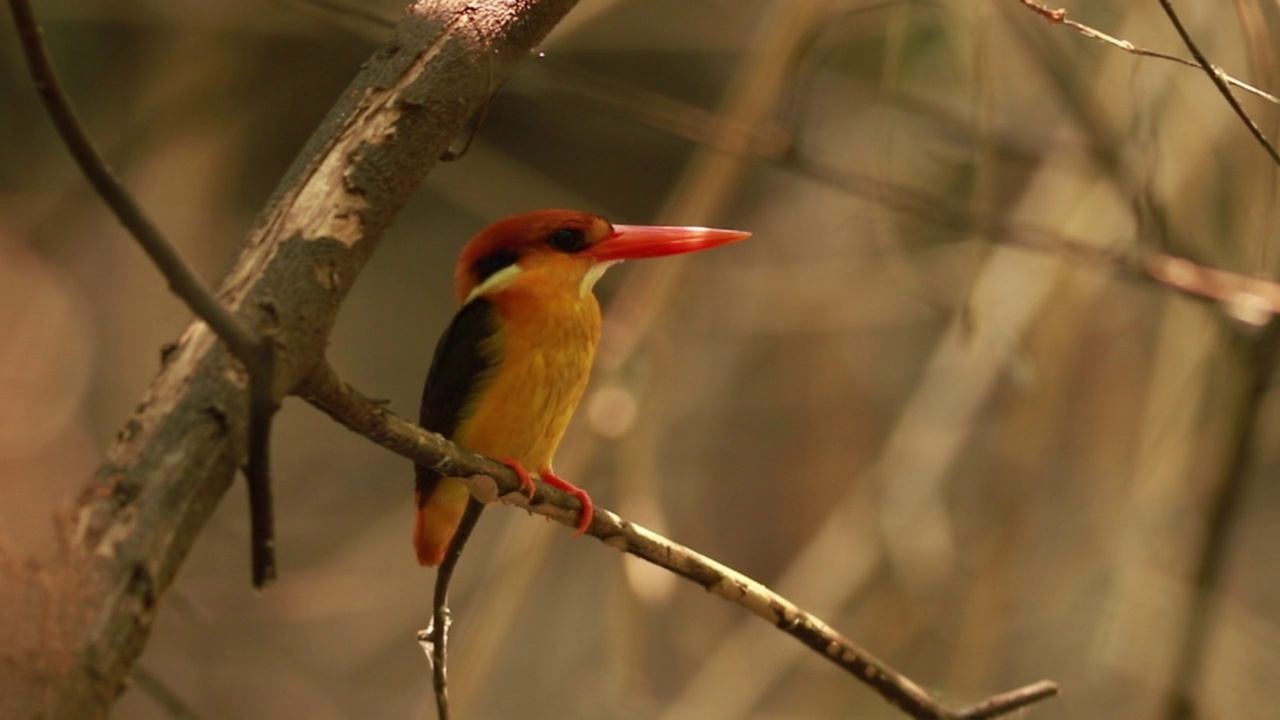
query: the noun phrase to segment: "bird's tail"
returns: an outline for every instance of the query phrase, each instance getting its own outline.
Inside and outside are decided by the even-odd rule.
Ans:
[[[470,496],[469,492],[464,484],[452,478],[442,478],[430,488],[416,490],[417,511],[413,539],[419,564],[425,566],[435,566],[441,563],[459,526]]]

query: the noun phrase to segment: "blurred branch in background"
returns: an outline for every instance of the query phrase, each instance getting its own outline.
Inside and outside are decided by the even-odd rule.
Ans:
[[[1245,495],[1251,469],[1257,461],[1263,422],[1262,409],[1277,369],[1277,349],[1280,345],[1280,329],[1273,322],[1253,336],[1234,327],[1229,328],[1234,374],[1229,400],[1235,411],[1230,423],[1225,462],[1206,502],[1203,536],[1194,567],[1194,596],[1182,633],[1182,642],[1171,681],[1166,717],[1170,720],[1189,720],[1209,716],[1200,698],[1210,651],[1210,640],[1220,618],[1218,597],[1232,556],[1232,547],[1243,515]]]
[[[1256,464],[1263,403],[1276,375],[1280,333],[1273,312],[1268,315],[1255,314],[1237,327],[1231,327],[1230,361],[1238,362],[1238,395],[1233,402],[1235,413],[1228,427],[1228,446],[1218,482],[1207,502],[1206,525],[1194,576],[1194,598],[1183,633],[1183,642],[1170,683],[1171,690],[1167,710],[1169,720],[1192,720],[1205,715],[1204,702],[1199,699],[1211,634],[1218,619],[1216,598],[1221,589],[1237,528],[1241,519],[1248,472]],[[1179,35],[1231,108],[1275,163],[1280,166],[1280,154],[1232,93],[1220,70],[1210,62],[1193,39],[1169,0],[1158,1]]]
[[[749,574],[884,656],[952,707],[1032,677],[1055,677],[1066,692],[1030,717],[1167,720],[1172,700],[1190,694],[1199,715],[1269,720],[1280,681],[1280,522],[1272,426],[1280,416],[1257,352],[1276,311],[1276,170],[1210,86],[1170,60],[1181,46],[1159,4],[1072,0],[1069,8],[1095,35],[1045,5],[939,0],[797,4],[795,22],[811,26],[781,74],[752,62],[794,31],[773,0],[583,0],[498,96],[465,161],[434,170],[346,300],[327,353],[347,380],[407,413],[453,301],[446,290],[457,244],[493,218],[538,207],[576,207],[628,222],[653,220],[673,198],[694,154],[728,155],[730,196],[709,222],[751,229],[758,239],[731,256],[688,263],[660,296],[644,274],[611,273],[600,288],[604,306],[636,308],[611,320],[596,377],[555,465],[605,505]],[[202,717],[349,718],[421,716],[431,703],[422,653],[412,637],[431,587],[406,544],[405,462],[297,403],[286,403],[273,442],[283,582],[259,597],[238,581],[245,536],[240,493],[222,499],[161,610],[143,663]],[[800,644],[647,564],[570,541],[562,529],[503,511],[476,534],[458,587],[451,687],[460,717],[654,718],[893,717],[898,713],[832,664],[809,662]],[[133,190],[205,278],[222,272],[285,165],[402,7],[397,0],[358,2],[356,16],[259,3],[119,2],[37,5],[84,121]],[[0,46],[1,133],[12,138],[0,167],[0,386],[0,537],[0,570],[27,579],[19,550],[53,534],[43,519],[79,487],[155,370],[150,348],[170,340],[188,319],[131,246],[93,241],[118,231],[67,172],[19,69],[16,46]],[[1276,136],[1275,5],[1264,0],[1180,0],[1175,6],[1198,47],[1221,68],[1261,129]],[[170,715],[137,691],[123,696],[116,714],[146,720]],[[767,106],[754,127],[726,114],[752,93]],[[1196,656],[1194,687],[1175,678],[1190,647]],[[0,619],[0,647],[24,631]],[[915,510],[946,521],[938,528],[909,521]]]
[[[1203,496],[1205,524],[1198,548],[1190,553],[1193,584],[1183,626],[1170,636],[1182,638],[1175,651],[1162,715],[1170,720],[1189,720],[1207,715],[1203,694],[1212,651],[1210,641],[1218,627],[1220,598],[1238,524],[1242,523],[1244,495],[1250,472],[1259,461],[1263,404],[1276,374],[1277,331],[1274,320],[1277,314],[1275,286],[1270,282],[1235,274],[1225,286],[1219,283],[1224,270],[1198,266],[1185,260],[1156,255],[1143,262],[1152,279],[1183,291],[1188,280],[1198,286],[1194,294],[1218,301],[1224,323],[1221,335],[1227,339],[1225,392],[1220,402],[1227,414],[1218,476]],[[1280,154],[1230,90],[1234,86],[1275,104],[1275,96],[1233,78],[1207,59],[1169,0],[1158,2],[1174,29],[1195,58],[1196,63],[1146,50],[1066,18],[1066,10],[1052,10],[1029,0],[1019,1],[1050,21],[1071,27],[1082,34],[1136,54],[1171,60],[1203,69],[1231,109],[1275,163],[1280,164]],[[1254,58],[1266,57],[1259,46],[1261,18],[1248,3],[1235,3]]]
[[[1010,225],[976,210],[955,208],[948,198],[926,196],[910,188],[895,187],[881,178],[855,176],[803,155],[792,155],[783,162],[806,176],[821,178],[912,218],[930,220],[955,229],[970,227],[979,230],[992,242],[1061,254],[1073,261],[1135,279],[1159,283],[1177,291],[1220,304],[1225,312],[1248,324],[1265,324],[1280,308],[1280,286],[1266,280],[1201,266],[1183,258],[1140,250],[1131,253],[1065,237],[1041,228]],[[776,141],[764,144],[726,142],[727,121],[636,88],[629,88],[578,70],[570,88],[636,119],[692,139],[700,139],[723,152],[766,159],[777,154]],[[950,399],[922,399],[922,413],[914,426],[909,423],[900,437],[922,437],[924,426],[963,428],[971,423],[959,417],[944,421],[937,416],[937,408],[958,409],[965,406],[949,395],[957,389],[977,387],[972,368],[961,371],[961,377],[946,375],[939,383]],[[676,705],[678,715],[695,707],[699,713],[721,712],[731,716],[718,689],[726,676],[741,677],[745,645],[737,644],[719,656],[734,664],[736,669],[715,672],[704,666],[709,678],[698,685],[709,691],[702,701],[687,697]],[[920,552],[921,529],[942,533],[947,524],[941,514],[922,520],[916,511],[888,536],[909,538],[911,552]],[[913,471],[882,472],[891,494],[902,495],[912,485],[905,478],[929,477],[932,473]],[[887,457],[920,458],[937,453],[937,433],[928,433],[933,451],[921,454],[916,447]],[[769,137],[767,126],[746,124],[747,132],[759,138]],[[991,368],[998,373],[1006,366],[1008,359],[997,359]],[[995,279],[990,287],[1009,287],[1009,279]],[[750,705],[749,695],[738,693],[734,701]],[[757,676],[762,666],[758,657],[751,663]],[[943,557],[933,562],[940,568],[951,564]],[[1004,297],[996,302],[1001,306],[1017,304]],[[909,577],[927,577],[918,570],[905,573]],[[749,687],[768,687],[759,677]],[[783,23],[770,22],[766,28],[786,27]],[[866,540],[834,543],[867,545]],[[1233,82],[1253,92],[1260,92],[1244,83]],[[1138,55],[1166,56],[1138,50]],[[666,110],[654,114],[655,106]],[[1026,276],[1023,269],[1013,273]],[[1133,48],[1126,40],[1122,47]],[[1031,206],[1044,204],[1038,199]]]

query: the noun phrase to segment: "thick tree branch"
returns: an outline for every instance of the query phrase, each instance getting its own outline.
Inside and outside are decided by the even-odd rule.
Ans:
[[[393,40],[369,60],[288,172],[219,292],[218,299],[256,334],[274,339],[278,356],[270,397],[277,402],[320,363],[340,303],[395,215],[468,119],[482,107],[495,83],[502,81],[573,5],[575,0],[439,0],[411,5]],[[38,615],[29,645],[0,649],[0,716],[105,717],[147,639],[158,602],[245,455],[246,374],[204,322],[190,325],[166,357],[163,369],[107,453],[107,462],[81,492],[63,529],[56,558],[23,567],[28,576],[5,591],[17,605]]]
[[[617,550],[628,553],[685,578],[729,602],[738,604],[860,679],[913,718],[959,720],[997,717],[1056,694],[1057,685],[1043,681],[994,697],[963,710],[950,710],[920,687],[795,604],[751,578],[597,506],[587,533]],[[576,498],[536,479],[537,490],[531,502],[521,491],[520,481],[511,469],[497,461],[477,455],[400,418],[342,381],[326,363],[296,390],[300,396],[348,428],[390,450],[448,476],[462,478],[477,499],[487,503],[498,499],[556,520],[569,527],[576,527],[580,506]]]

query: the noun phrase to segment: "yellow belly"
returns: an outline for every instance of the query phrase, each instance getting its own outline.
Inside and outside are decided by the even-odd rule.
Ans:
[[[600,309],[590,292],[583,296],[505,297],[498,307],[503,327],[490,341],[489,351],[501,360],[477,397],[473,399],[452,439],[465,448],[493,458],[516,460],[533,474],[551,470],[553,457],[586,387],[600,333]],[[443,478],[419,511],[414,541],[422,564],[433,565],[440,563],[461,519],[469,494],[464,484],[454,478]]]
[[[561,307],[543,307],[540,314],[522,312],[521,303],[513,303],[512,317],[504,317],[503,328],[493,340],[497,356],[502,359],[483,391],[464,415],[466,419],[459,427],[454,438],[461,446],[491,457],[516,459],[534,472],[549,468],[556,450],[586,387],[600,331],[599,309],[593,298],[589,296]]]

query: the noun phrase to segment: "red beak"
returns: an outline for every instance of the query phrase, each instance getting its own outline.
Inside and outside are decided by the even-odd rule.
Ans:
[[[604,262],[674,255],[697,251],[731,243],[747,238],[751,233],[741,231],[695,227],[624,225],[613,225],[614,233],[580,254],[592,258],[600,262]]]

